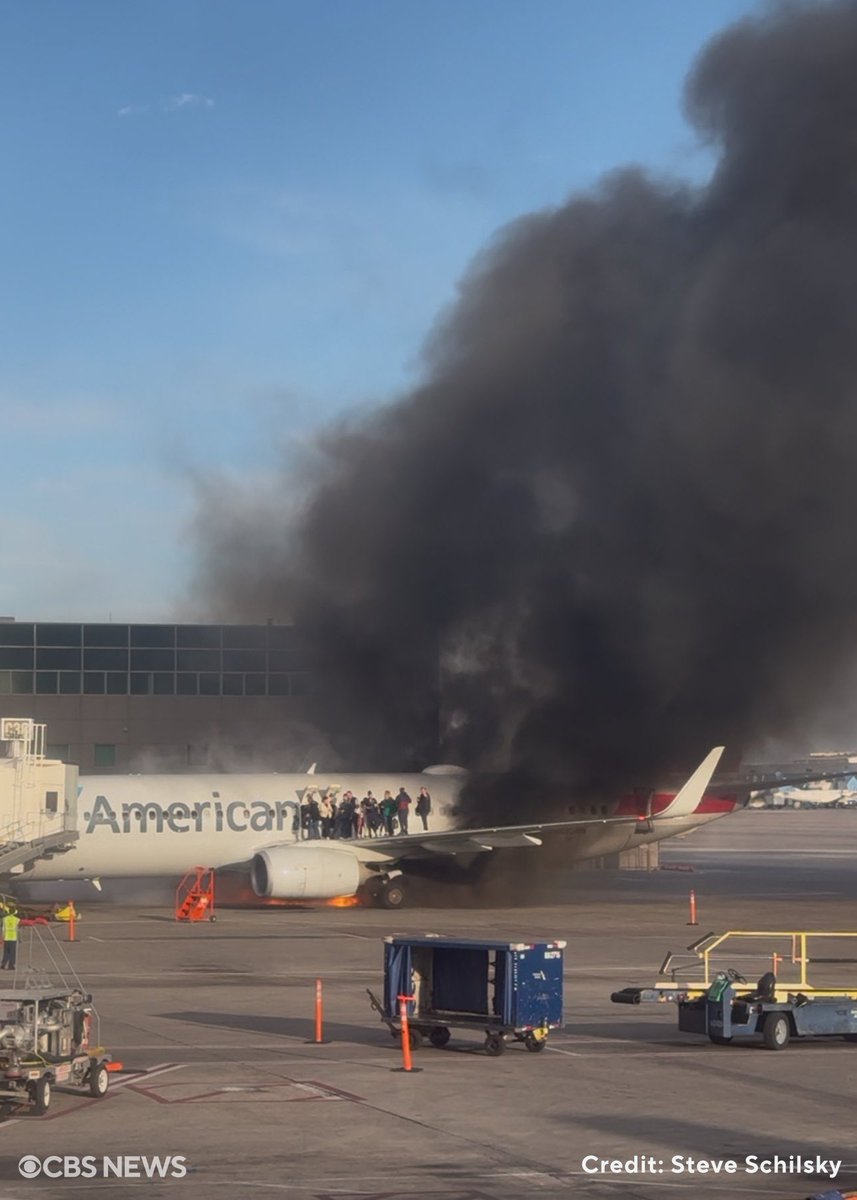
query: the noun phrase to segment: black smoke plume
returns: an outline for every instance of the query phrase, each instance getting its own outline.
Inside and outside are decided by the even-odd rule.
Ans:
[[[559,208],[520,218],[479,254],[426,346],[424,382],[397,403],[325,434],[299,476],[289,469],[271,495],[206,500],[204,578],[220,617],[295,619],[313,644],[320,717],[349,765],[424,763],[442,756],[507,780],[476,789],[495,817],[504,794],[527,800],[603,785],[654,782],[668,769],[692,766],[712,744],[724,741],[736,757],[749,743],[799,726],[854,657],[857,599],[857,5],[834,3],[782,7],[726,30],[704,49],[687,82],[686,113],[718,158],[704,187],[654,179],[638,168],[622,169]]]

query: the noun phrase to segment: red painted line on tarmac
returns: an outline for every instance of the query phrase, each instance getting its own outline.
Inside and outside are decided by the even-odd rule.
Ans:
[[[114,1083],[102,1097],[83,1096],[80,1092],[65,1088],[62,1084],[56,1086],[57,1095],[66,1095],[79,1102],[66,1109],[51,1112],[37,1119],[42,1123],[71,1116],[94,1105],[102,1104],[114,1096],[121,1087],[132,1090],[141,1090],[133,1086],[135,1081],[164,1074],[173,1070],[180,1069],[183,1064],[161,1064],[155,1067],[130,1074]],[[6,1128],[14,1122],[3,1122],[2,1128]]]

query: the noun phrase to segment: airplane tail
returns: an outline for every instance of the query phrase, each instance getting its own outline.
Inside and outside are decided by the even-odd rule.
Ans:
[[[707,788],[725,748],[721,746],[713,748],[689,778],[668,807],[657,815],[661,817],[681,817],[689,815],[696,810]]]

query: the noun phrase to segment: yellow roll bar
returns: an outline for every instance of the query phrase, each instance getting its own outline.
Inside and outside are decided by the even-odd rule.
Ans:
[[[686,949],[695,957],[695,961],[673,965],[676,956],[668,955],[661,967],[661,974],[671,974],[673,985],[657,984],[658,988],[674,988],[678,985],[690,994],[706,992],[719,971],[744,959],[751,959],[758,963],[768,961],[778,979],[777,993],[800,992],[806,995],[846,995],[857,999],[857,980],[851,985],[840,987],[815,987],[808,978],[809,963],[857,966],[857,944],[853,956],[828,957],[817,951],[814,942],[826,939],[857,939],[857,931],[812,931],[730,930],[721,934],[709,933]],[[730,940],[734,942],[743,939],[770,940],[776,943],[769,951],[748,954],[737,949],[729,956],[724,956],[723,948]],[[798,967],[797,978],[780,980],[777,968],[782,962]],[[702,962],[702,978],[679,978]],[[719,966],[712,961],[715,954],[721,961]]]

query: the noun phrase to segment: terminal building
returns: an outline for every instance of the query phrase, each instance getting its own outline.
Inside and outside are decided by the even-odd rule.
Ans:
[[[23,622],[0,618],[0,717],[28,717],[47,727],[46,756],[77,765],[82,773],[125,773],[138,771],[265,770],[298,770],[306,767],[314,749],[307,736],[311,687],[307,662],[294,625],[110,624]]]

